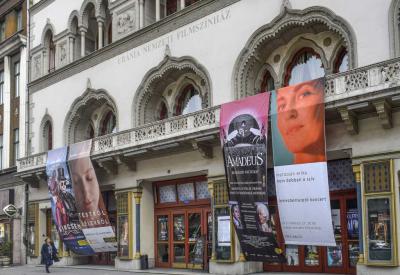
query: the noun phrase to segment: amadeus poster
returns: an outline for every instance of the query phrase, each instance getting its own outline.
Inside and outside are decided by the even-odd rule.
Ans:
[[[91,255],[95,253],[86,240],[85,236],[83,233],[76,206],[76,202],[73,190],[70,176],[67,165],[67,158],[68,148],[66,147],[48,151],[46,170],[49,193],[51,200],[51,207],[53,219],[61,239],[70,250],[79,255]]]
[[[223,149],[226,173],[228,182],[229,196],[233,219],[233,223],[239,239],[242,251],[248,261],[279,262],[282,261],[281,249],[277,246],[276,237],[275,222],[268,209],[266,179],[266,162],[267,158],[266,139],[268,125],[269,93],[263,93],[244,99],[222,105],[220,117],[220,136]]]
[[[91,140],[61,148],[49,151],[47,160],[46,171],[48,179],[48,186],[51,199],[52,215],[61,239],[70,250],[79,255],[92,255],[98,252],[116,251],[117,244],[114,231],[111,226],[106,212],[93,166],[90,157]]]
[[[325,119],[324,96],[324,79],[322,78],[282,88],[272,94],[271,107],[271,118],[275,180],[281,226],[286,244],[332,246],[336,245],[333,232],[330,204],[325,145]]]
[[[87,241],[95,252],[102,252],[117,251],[117,245],[115,233],[110,223],[106,209],[102,198],[98,181],[90,156],[91,144],[91,140],[87,140],[82,142],[70,145],[68,162],[72,181],[72,188],[74,192],[76,201],[76,206],[81,227]]]

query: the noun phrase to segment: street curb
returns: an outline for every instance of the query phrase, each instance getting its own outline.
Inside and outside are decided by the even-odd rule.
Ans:
[[[59,266],[53,265],[52,268],[64,268],[73,269],[94,270],[114,271],[118,272],[135,273],[161,274],[168,275],[187,275],[200,274],[198,273],[205,274],[210,274],[207,272],[202,271],[200,270],[192,271],[188,271],[166,270],[150,269],[146,270],[124,270],[113,268],[104,267],[92,266],[83,266],[85,265],[77,266]],[[44,265],[34,265],[37,267],[44,267]]]

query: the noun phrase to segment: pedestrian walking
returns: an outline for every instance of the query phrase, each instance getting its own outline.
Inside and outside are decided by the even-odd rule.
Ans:
[[[53,263],[54,260],[58,261],[57,252],[57,251],[53,243],[50,238],[47,237],[44,242],[41,249],[41,257],[42,255],[41,263],[45,265],[45,269],[47,273],[50,273],[49,268]]]

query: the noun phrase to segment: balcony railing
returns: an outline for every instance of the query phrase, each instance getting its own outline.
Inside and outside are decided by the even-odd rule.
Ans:
[[[98,137],[93,140],[93,145],[91,155],[96,156],[103,154],[119,151],[133,151],[137,148],[147,145],[193,134],[204,132],[208,135],[210,130],[217,130],[219,126],[219,118],[220,106],[216,106],[186,115],[171,118],[116,133]],[[325,100],[327,106],[335,102],[350,100],[361,96],[376,95],[383,94],[378,92],[394,87],[400,86],[400,58],[398,58],[337,74],[330,75],[326,77]],[[18,172],[22,172],[33,171],[39,169],[43,169],[46,163],[47,153],[45,152],[20,159],[17,161]]]

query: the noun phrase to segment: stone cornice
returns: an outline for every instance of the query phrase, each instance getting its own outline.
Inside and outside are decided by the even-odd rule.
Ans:
[[[40,1],[34,5],[30,7],[29,12],[30,10],[30,15],[33,15],[37,13],[42,10],[55,1],[56,0],[42,0]]]
[[[134,33],[90,54],[51,73],[29,83],[29,87],[30,93],[33,93],[65,79],[90,68],[99,64],[105,61],[164,35],[222,9],[241,0],[202,0],[192,5],[161,20],[141,29]]]
[[[1,43],[0,44],[0,59],[4,58],[4,56],[9,55],[13,53],[18,50],[19,50],[20,47],[25,46],[27,41],[26,36],[23,35],[19,33],[17,33],[10,37],[6,40]]]

